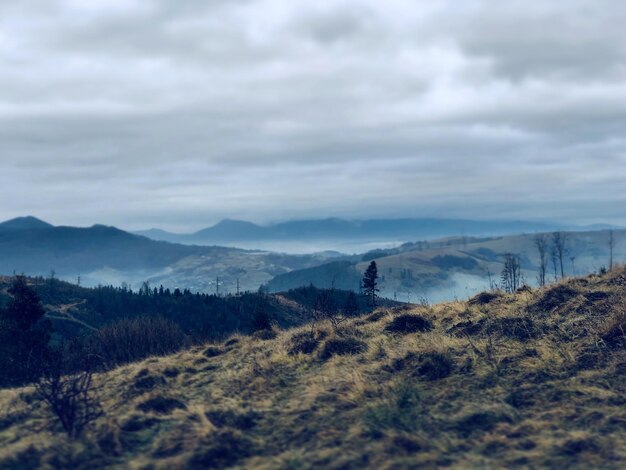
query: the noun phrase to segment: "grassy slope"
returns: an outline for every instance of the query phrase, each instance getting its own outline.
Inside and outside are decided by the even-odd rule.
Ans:
[[[397,309],[354,320],[345,327],[342,335],[366,342],[366,352],[323,360],[320,353],[333,335],[326,324],[317,329],[328,334],[312,354],[289,355],[294,335],[307,329],[281,331],[275,339],[240,337],[208,348],[218,356],[206,357],[204,346],[164,358],[154,358],[112,371],[102,381],[102,397],[109,416],[97,422],[93,431],[77,442],[70,442],[57,430],[47,426],[51,419],[43,408],[25,405],[20,397],[32,394],[30,389],[0,391],[0,466],[14,467],[19,461],[33,465],[81,468],[109,465],[127,468],[320,468],[511,467],[624,468],[626,462],[626,351],[623,337],[602,340],[602,333],[620,316],[623,325],[626,300],[626,271],[620,269],[607,276],[571,280],[551,288],[490,299],[489,303],[452,303],[414,307],[414,313],[431,318],[436,326],[429,333],[389,334],[383,329],[404,312]],[[455,362],[451,375],[430,381],[420,358],[437,351]],[[172,398],[173,410],[162,412],[140,409],[148,400]]]

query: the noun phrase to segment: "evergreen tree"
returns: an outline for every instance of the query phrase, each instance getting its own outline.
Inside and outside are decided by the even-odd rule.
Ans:
[[[266,330],[270,330],[272,326],[270,316],[261,304],[257,303],[253,312],[252,325],[254,331]]]
[[[344,309],[344,314],[349,317],[358,315],[359,310],[358,301],[355,293],[351,291],[348,295]]]
[[[29,287],[24,276],[17,276],[8,291],[11,297],[6,309],[0,312],[0,384],[7,385],[18,385],[35,378],[37,368],[41,366],[47,357],[49,352],[48,346],[51,327],[49,322],[42,320],[45,312],[35,291]]]
[[[7,292],[12,296],[5,311],[1,314],[4,318],[13,323],[22,331],[32,328],[43,316],[45,312],[35,291],[28,286],[26,280],[23,276],[17,276]]]
[[[371,307],[375,307],[377,302],[378,295],[376,294],[379,292],[378,285],[378,274],[376,262],[372,261],[368,267],[364,275],[362,284],[363,286],[363,292],[367,299]]]

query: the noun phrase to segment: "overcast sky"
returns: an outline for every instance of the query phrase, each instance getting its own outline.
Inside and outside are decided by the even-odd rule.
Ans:
[[[626,3],[622,0],[429,1],[371,0],[301,2],[290,0],[24,0],[0,3],[0,219],[32,214],[56,224],[90,225],[99,222],[134,229],[156,226],[181,231],[205,227],[225,216],[262,222],[314,217],[440,216],[445,217],[547,219],[582,222],[626,222]]]

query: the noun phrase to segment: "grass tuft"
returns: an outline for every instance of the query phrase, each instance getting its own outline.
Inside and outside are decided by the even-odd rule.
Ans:
[[[398,334],[406,334],[418,332],[425,332],[430,331],[434,328],[432,322],[423,316],[415,314],[401,314],[394,318],[385,328],[386,332]]]
[[[391,430],[412,433],[418,430],[425,414],[422,408],[418,392],[415,384],[409,381],[402,381],[393,390],[390,396],[375,404],[369,405],[366,409],[363,418],[368,434],[375,438],[381,438],[385,432]]]
[[[179,409],[183,410],[187,408],[183,402],[175,398],[157,395],[137,405],[137,409],[144,412],[154,412],[160,414],[168,414],[175,410]]]
[[[367,343],[352,337],[334,337],[325,342],[319,356],[321,360],[328,360],[334,356],[356,355],[367,351],[368,347]]]

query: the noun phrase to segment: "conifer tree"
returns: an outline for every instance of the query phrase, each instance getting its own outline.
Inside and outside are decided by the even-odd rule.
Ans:
[[[7,385],[18,385],[34,378],[36,368],[41,366],[49,353],[48,345],[51,327],[48,321],[42,321],[45,312],[35,291],[29,286],[23,276],[17,276],[8,291],[11,298],[5,310],[0,311],[0,384]]]
[[[364,275],[363,280],[363,291],[368,300],[368,302],[371,307],[375,307],[377,303],[378,293],[379,292],[378,285],[378,274],[376,262],[372,261],[368,267]]]
[[[357,315],[359,310],[358,302],[356,294],[354,292],[350,291],[346,300],[346,303],[344,307],[344,314],[349,317]]]

